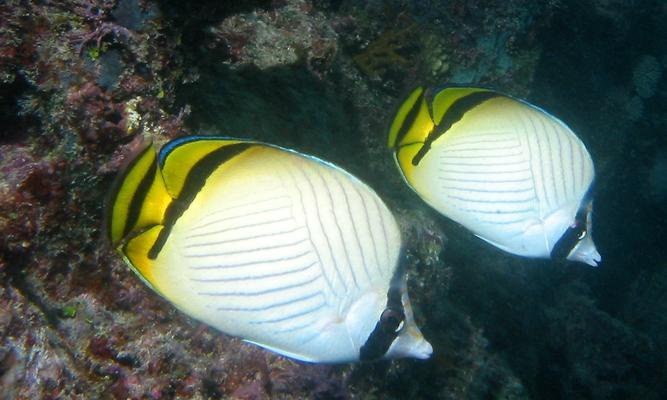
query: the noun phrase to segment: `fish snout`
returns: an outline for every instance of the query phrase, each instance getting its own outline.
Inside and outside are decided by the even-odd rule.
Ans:
[[[415,346],[411,355],[411,356],[415,358],[424,360],[430,358],[433,352],[433,348],[431,344],[426,340],[422,337],[421,341]]]

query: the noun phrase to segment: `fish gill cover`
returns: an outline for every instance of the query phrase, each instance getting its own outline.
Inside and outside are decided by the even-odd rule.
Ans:
[[[8,0],[0,4],[0,282],[0,399],[96,398],[440,398],[445,399],[666,398],[667,321],[664,184],[665,126],[666,10],[663,2],[648,0],[614,1],[374,1],[370,2],[313,0],[198,2],[139,0],[83,0],[28,2]],[[429,361],[408,360],[338,366],[301,364],[253,347],[193,321],[145,288],[103,240],[103,203],[116,173],[148,142],[161,143],[191,133],[233,135],[275,143],[335,162],[373,187],[397,217],[405,241],[409,288],[416,319],[436,351]],[[488,86],[533,102],[567,123],[585,142],[596,164],[595,237],[605,261],[596,269],[504,255],[429,209],[403,182],[385,146],[388,125],[403,96],[417,85],[437,86],[450,82]]]

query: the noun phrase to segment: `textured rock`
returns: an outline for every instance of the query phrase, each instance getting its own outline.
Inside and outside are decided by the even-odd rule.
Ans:
[[[265,399],[442,398],[621,398],[631,396],[656,399],[665,394],[664,376],[664,274],[628,263],[605,275],[543,261],[515,259],[496,251],[429,209],[404,185],[385,146],[387,124],[402,94],[417,83],[438,85],[452,80],[488,84],[522,97],[531,91],[536,68],[555,59],[542,57],[541,37],[556,14],[583,30],[586,14],[618,22],[628,9],[615,1],[595,1],[590,9],[576,2],[544,2],[514,1],[386,2],[327,1],[179,2],[143,0],[94,0],[26,2],[8,0],[0,5],[0,120],[0,325],[0,399],[116,398],[121,399],[220,398]],[[103,241],[103,202],[116,172],[149,139],[159,144],[187,132],[241,135],[290,147],[335,161],[373,186],[397,215],[403,233],[410,290],[418,323],[436,351],[431,359],[334,366],[305,364],[286,359],[215,331],[183,315],[143,285]],[[600,142],[612,142],[655,106],[638,98],[642,110],[633,122],[606,117],[599,137],[586,133],[600,155],[601,172],[618,165],[623,146],[607,149]],[[617,282],[614,273],[632,282],[625,307],[598,304],[602,283]],[[621,115],[631,93],[630,86],[615,89],[616,100],[604,102],[608,115]],[[663,100],[659,82],[650,101]],[[613,31],[620,35],[632,31],[625,24]],[[630,82],[632,66],[622,76]]]

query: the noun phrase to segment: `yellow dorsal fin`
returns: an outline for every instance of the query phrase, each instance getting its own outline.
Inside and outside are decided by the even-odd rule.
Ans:
[[[110,210],[107,223],[109,237],[112,244],[117,244],[131,233],[149,226],[161,223],[167,207],[172,200],[165,188],[164,182],[157,166],[157,155],[151,144],[138,154],[118,179],[110,201]]]
[[[434,124],[429,112],[429,108],[424,95],[426,90],[422,87],[416,87],[399,108],[390,128],[388,140],[388,146],[393,149],[409,144],[423,142],[429,134],[434,129]]]
[[[436,125],[440,124],[444,115],[455,102],[473,93],[486,92],[492,92],[488,89],[473,87],[466,87],[450,86],[452,87],[447,87],[441,90],[433,97],[432,104],[433,122],[434,120]]]
[[[146,229],[146,230],[131,237],[123,245],[118,247],[118,251],[122,254],[126,262],[141,279],[154,290],[160,293],[160,289],[155,286],[154,271],[154,260],[150,258],[148,254],[158,239],[160,233],[164,227],[161,225],[156,225]]]
[[[423,145],[415,154],[412,160],[412,165],[417,165],[430,150],[433,144],[441,137],[456,123],[463,118],[468,111],[478,106],[482,103],[494,97],[501,96],[501,94],[484,88],[470,87],[450,86],[439,91],[432,97],[427,94],[428,99],[423,100],[430,102],[430,116],[432,116],[433,127],[422,141]]]
[[[206,157],[223,148],[235,144],[246,142],[242,140],[196,136],[191,136],[174,140],[165,145],[160,152],[159,161],[167,189],[174,198],[180,197],[188,176],[199,162],[206,162]]]

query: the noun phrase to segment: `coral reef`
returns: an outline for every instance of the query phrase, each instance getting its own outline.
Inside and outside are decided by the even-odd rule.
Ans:
[[[352,1],[298,0],[198,3],[146,0],[85,0],[32,2],[8,0],[0,4],[0,257],[0,399],[116,398],[121,399],[207,399],[502,398],[665,398],[665,323],[664,223],[657,192],[650,202],[638,187],[638,176],[660,183],[665,122],[662,48],[635,38],[659,36],[666,9],[652,2],[576,1]],[[280,144],[334,161],[372,185],[398,217],[405,242],[405,259],[416,320],[436,350],[432,359],[335,366],[298,363],[223,335],[181,314],[143,285],[104,242],[104,199],[116,173],[149,140],[157,145],[187,132],[239,135]],[[496,251],[428,208],[404,185],[384,144],[387,124],[403,93],[418,83],[436,85],[451,81],[486,84],[522,97],[528,96],[571,124],[593,152],[600,180],[596,200],[596,233],[606,262],[597,270],[547,261],[518,259]],[[629,60],[617,71],[609,71],[620,60]],[[641,27],[651,34],[633,36]]]
[[[208,47],[214,50],[221,48],[227,57],[223,62],[239,67],[252,65],[262,70],[272,67],[301,63],[316,74],[323,74],[327,72],[337,52],[337,35],[325,18],[325,15],[313,7],[309,1],[301,0],[293,0],[271,10],[256,10],[248,14],[242,13],[225,18],[221,23],[211,28],[210,33],[213,37]]]
[[[549,19],[555,8],[554,4],[517,1],[503,5],[486,2],[411,2],[405,7],[398,2],[389,1],[381,5],[371,2],[364,7],[348,2],[342,7],[358,19],[375,17],[375,24],[382,20],[386,25],[357,24],[354,36],[343,37],[349,47],[360,49],[353,59],[364,73],[387,85],[387,81],[401,80],[413,86],[415,82],[438,85],[443,82],[482,83],[504,86],[506,90],[526,91],[518,85],[529,83],[540,49],[535,37],[536,30]],[[369,27],[382,33],[371,41],[367,41]]]
[[[400,51],[409,45],[409,39],[414,33],[416,24],[412,24],[402,29],[385,31],[375,40],[369,44],[364,51],[353,57],[355,64],[368,76],[378,79],[386,74],[391,67],[404,68],[411,63],[407,56],[401,55]]]

